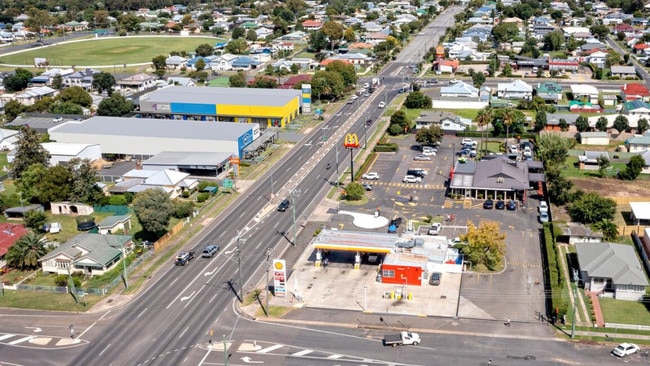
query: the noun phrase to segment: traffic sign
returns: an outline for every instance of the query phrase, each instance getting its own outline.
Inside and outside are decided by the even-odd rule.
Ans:
[[[232,179],[226,178],[222,181],[222,187],[225,188],[233,188],[233,183]]]

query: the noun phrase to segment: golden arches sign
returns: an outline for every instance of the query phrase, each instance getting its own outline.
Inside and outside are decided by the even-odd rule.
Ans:
[[[359,140],[357,134],[348,134],[345,136],[344,143],[344,147],[347,148],[358,148],[359,146]]]

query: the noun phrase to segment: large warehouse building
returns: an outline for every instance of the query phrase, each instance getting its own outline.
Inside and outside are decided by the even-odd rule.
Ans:
[[[69,143],[94,144],[100,145],[102,154],[128,155],[135,159],[145,160],[162,152],[186,152],[227,153],[241,158],[244,152],[244,148],[249,145],[260,136],[260,129],[258,124],[226,123],[209,123],[193,121],[182,121],[136,118],[106,117],[93,117],[83,121],[69,121],[49,129],[50,138],[54,141]]]
[[[267,127],[283,127],[297,117],[300,112],[303,100],[301,90],[281,89],[231,88],[170,86],[150,93],[139,98],[139,107],[141,116],[147,118],[165,118],[183,120],[214,121],[252,123],[260,125],[263,129]]]

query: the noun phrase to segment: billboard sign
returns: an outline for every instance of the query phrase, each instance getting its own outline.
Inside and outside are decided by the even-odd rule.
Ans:
[[[287,294],[286,285],[286,264],[285,260],[278,259],[274,259],[272,267],[274,282],[274,292],[276,297],[281,298],[286,298]]]
[[[348,134],[345,136],[344,143],[344,147],[350,149],[359,148],[359,140],[357,135],[355,134]]]
[[[310,113],[311,111],[311,84],[302,84],[302,112],[305,113]]]

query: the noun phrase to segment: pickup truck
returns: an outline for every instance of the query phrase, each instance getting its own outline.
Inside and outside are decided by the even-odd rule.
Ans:
[[[180,252],[177,256],[175,261],[175,265],[179,266],[183,266],[189,262],[189,261],[195,257],[195,251],[191,250],[187,252]]]
[[[395,347],[399,345],[418,345],[420,342],[420,338],[417,333],[407,332],[402,332],[398,334],[385,335],[383,341],[384,346],[389,346]]]

